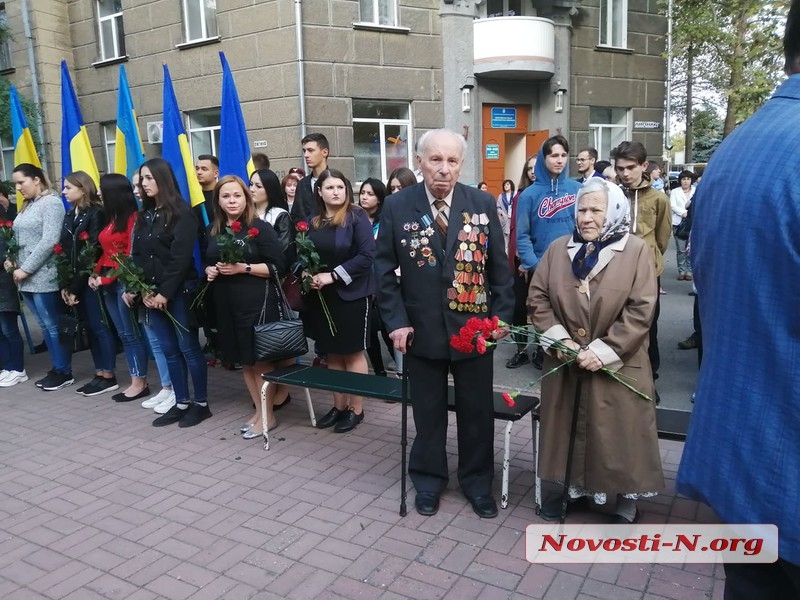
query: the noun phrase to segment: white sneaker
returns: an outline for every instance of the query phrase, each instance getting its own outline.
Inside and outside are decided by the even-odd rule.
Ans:
[[[10,373],[10,371],[3,369],[4,370],[0,370],[0,381],[7,379]]]
[[[172,407],[176,405],[176,399],[174,391],[170,391],[169,395],[158,406],[154,407],[154,411],[159,414],[164,414],[168,412]]]
[[[144,400],[141,404],[142,407],[150,409],[155,408],[159,404],[165,400],[172,391],[162,388],[159,393]]]
[[[4,378],[0,379],[0,387],[10,387],[28,380],[28,377],[25,370],[22,371],[6,371],[7,374]]]

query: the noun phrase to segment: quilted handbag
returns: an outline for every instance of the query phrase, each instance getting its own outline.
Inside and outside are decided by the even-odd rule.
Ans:
[[[254,327],[254,353],[257,361],[278,361],[302,356],[308,352],[308,345],[301,319],[289,318],[286,316],[291,314],[287,299],[280,285],[275,285],[279,293],[278,303],[280,320],[272,322],[265,322],[266,309],[270,286],[268,279],[264,303],[258,323]],[[271,264],[270,269],[272,273],[278,273]]]
[[[73,352],[79,352],[89,348],[88,332],[87,327],[85,322],[80,320],[74,308],[71,314],[65,314],[59,315],[57,323],[59,342],[71,348]]]

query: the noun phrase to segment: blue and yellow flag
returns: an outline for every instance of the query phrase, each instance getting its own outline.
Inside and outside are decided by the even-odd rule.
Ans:
[[[163,109],[163,127],[162,158],[169,163],[175,174],[181,194],[193,207],[204,204],[204,198],[201,187],[197,179],[187,137],[183,123],[167,65],[163,66],[164,74]],[[209,216],[202,207],[204,225],[207,226]]]
[[[247,182],[254,169],[247,134],[237,90],[228,62],[223,52],[219,52],[223,70],[221,109],[221,128],[220,132],[219,169],[220,176],[233,174],[238,176]]]
[[[145,160],[144,150],[124,65],[120,65],[118,99],[115,144],[114,173],[125,175],[129,180]]]
[[[41,168],[41,163],[35,148],[34,142],[23,111],[16,88],[12,85],[10,88],[10,99],[11,115],[12,133],[14,152],[14,166],[24,163],[29,163]],[[21,209],[24,199],[21,193],[17,192],[17,208]]]
[[[61,72],[62,132],[61,141],[62,177],[76,171],[85,171],[99,186],[99,172],[88,135],[69,73],[66,61],[61,62]]]

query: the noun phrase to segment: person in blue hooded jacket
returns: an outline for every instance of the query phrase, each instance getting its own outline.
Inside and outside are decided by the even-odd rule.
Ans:
[[[574,207],[580,185],[577,181],[568,178],[567,167],[569,148],[567,140],[561,134],[551,137],[544,142],[538,156],[535,167],[535,182],[525,189],[519,198],[516,216],[517,253],[520,259],[519,273],[530,278],[544,253],[552,241],[573,231],[575,215]]]

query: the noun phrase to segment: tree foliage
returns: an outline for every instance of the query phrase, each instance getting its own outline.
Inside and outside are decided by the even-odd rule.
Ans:
[[[722,141],[723,125],[723,121],[714,107],[706,104],[705,106],[695,111],[692,120],[694,129],[692,155],[694,162],[707,162],[713,153]]]
[[[673,68],[674,76],[671,87],[676,115],[685,117],[686,61],[690,52],[694,54],[693,69],[693,93],[725,111],[724,135],[728,134],[755,111],[772,93],[783,77],[782,35],[790,0],[674,0],[673,13]]]
[[[0,76],[0,136],[5,140],[12,140],[12,130],[10,104],[9,100],[11,83],[6,76]],[[20,94],[20,101],[36,147],[39,148],[40,143],[37,126],[39,115],[35,103]],[[11,38],[11,35],[5,23],[0,20],[0,45]]]

